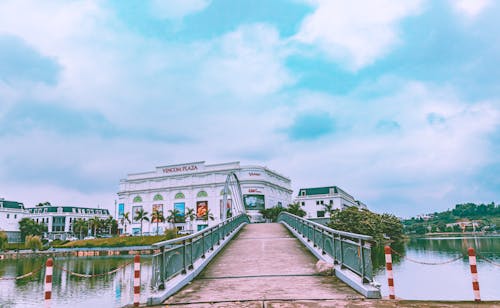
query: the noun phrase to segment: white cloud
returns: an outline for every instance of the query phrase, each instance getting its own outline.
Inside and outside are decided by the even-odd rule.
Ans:
[[[371,64],[381,57],[387,54],[393,47],[399,43],[398,28],[400,21],[409,16],[416,14],[420,11],[422,1],[418,0],[401,1],[381,0],[366,1],[358,0],[316,0],[318,1],[308,1],[316,6],[316,10],[305,18],[295,38],[298,42],[315,46],[328,57],[351,70],[355,71]]]
[[[212,43],[209,58],[202,64],[200,84],[204,92],[212,94],[225,94],[230,93],[240,98],[252,99],[256,96],[271,94],[280,90],[283,86],[293,83],[293,78],[285,67],[284,62],[287,51],[280,39],[278,32],[274,27],[263,24],[240,26],[236,31],[229,33]]]
[[[449,2],[455,11],[462,15],[472,19],[476,17],[482,13],[486,8],[492,4],[492,0],[450,0]]]
[[[203,10],[211,4],[211,0],[151,0],[151,11],[154,16],[161,19],[170,19],[177,20],[181,19],[186,16]]]

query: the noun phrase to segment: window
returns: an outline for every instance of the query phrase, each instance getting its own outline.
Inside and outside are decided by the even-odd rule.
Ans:
[[[185,197],[185,195],[181,192],[180,192],[176,194],[174,198],[177,199],[184,199]]]
[[[156,194],[153,199],[155,201],[159,201],[163,200],[163,198],[161,194]]]
[[[14,219],[17,219],[17,214],[15,214],[14,217]]]
[[[322,201],[321,199],[320,204],[323,205],[324,203],[323,199]]]
[[[303,196],[307,195],[306,194],[306,193],[303,189],[301,192],[302,197]]]
[[[325,217],[325,211],[317,211],[317,217]]]
[[[301,202],[301,205],[304,206],[305,206],[305,202]]]
[[[10,218],[10,214],[6,214],[6,218],[9,219]]]
[[[142,202],[142,198],[140,196],[136,196],[135,198],[134,196],[133,202],[136,203]]]
[[[207,192],[202,190],[203,191],[199,191],[197,194],[197,198],[207,197],[208,196]]]

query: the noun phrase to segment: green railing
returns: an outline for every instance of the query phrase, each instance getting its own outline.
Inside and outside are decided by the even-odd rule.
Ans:
[[[152,276],[151,287],[155,290],[160,290],[164,288],[165,282],[177,275],[186,273],[188,270],[193,269],[194,263],[201,258],[205,258],[205,254],[210,251],[223,240],[233,231],[241,225],[250,222],[246,214],[241,214],[230,218],[214,226],[202,230],[194,234],[153,244],[152,246],[155,251],[152,262]]]
[[[341,268],[347,268],[362,278],[363,283],[373,281],[370,243],[373,239],[369,236],[335,230],[314,222],[282,211],[278,217],[278,221],[285,223],[296,231],[310,242],[324,254],[328,255],[334,260],[335,264],[339,264]]]

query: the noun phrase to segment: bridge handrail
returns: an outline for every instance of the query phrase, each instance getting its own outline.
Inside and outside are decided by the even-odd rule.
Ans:
[[[317,223],[286,212],[281,212],[278,216],[278,221],[286,223],[289,227],[294,229],[321,251],[322,254],[327,254],[333,259],[335,264],[339,264],[341,269],[346,268],[360,277],[363,282],[372,282],[373,278],[371,256],[371,247],[370,242],[374,239],[370,236],[336,230]]]
[[[295,218],[302,220],[307,224],[315,225],[316,226],[332,233],[333,233],[344,236],[358,239],[362,239],[368,241],[373,241],[373,237],[371,236],[360,234],[343,231],[330,228],[326,226],[313,221],[309,220],[287,212],[281,212],[280,215],[283,214],[289,215]]]
[[[199,231],[193,234],[169,240],[156,243],[152,245],[156,252],[153,256],[151,286],[155,289],[162,289],[167,281],[177,275],[182,273],[186,273],[188,269],[193,269],[194,263],[201,258],[205,258],[205,254],[209,251],[214,249],[214,246],[218,244],[228,235],[244,223],[249,223],[249,217],[245,214],[239,214],[239,215],[229,218],[221,222],[216,225]]]

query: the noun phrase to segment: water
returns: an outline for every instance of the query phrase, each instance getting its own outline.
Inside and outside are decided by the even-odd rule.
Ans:
[[[133,263],[113,274],[94,278],[81,278],[70,275],[58,267],[54,266],[51,307],[70,307],[74,308],[85,307],[120,307],[133,303]],[[31,277],[18,280],[0,280],[0,307],[39,307],[44,298],[44,268]],[[121,257],[57,258],[54,259],[54,264],[77,273],[88,274],[97,274],[109,272],[124,264],[133,260],[133,256],[123,256]],[[45,259],[20,259],[16,260],[0,260],[0,277],[16,277],[37,269],[45,263]],[[145,302],[150,293],[151,265],[151,258],[141,257],[141,302]]]
[[[393,249],[403,254],[404,259],[393,253],[393,267],[395,290],[396,296],[404,299],[427,300],[473,300],[472,282],[467,254],[467,249],[472,246],[480,254],[500,265],[500,237],[456,237],[452,238],[432,238],[412,239],[404,244],[391,246]],[[496,266],[478,257],[477,264],[481,296],[481,300],[500,300],[500,266]],[[387,280],[385,270],[385,260],[383,247],[374,247],[373,252],[373,259],[375,271],[375,280],[382,284],[381,291],[383,296],[388,296]],[[459,256],[463,257],[452,263],[441,265],[428,265],[416,264],[404,258],[427,262],[443,262]]]

